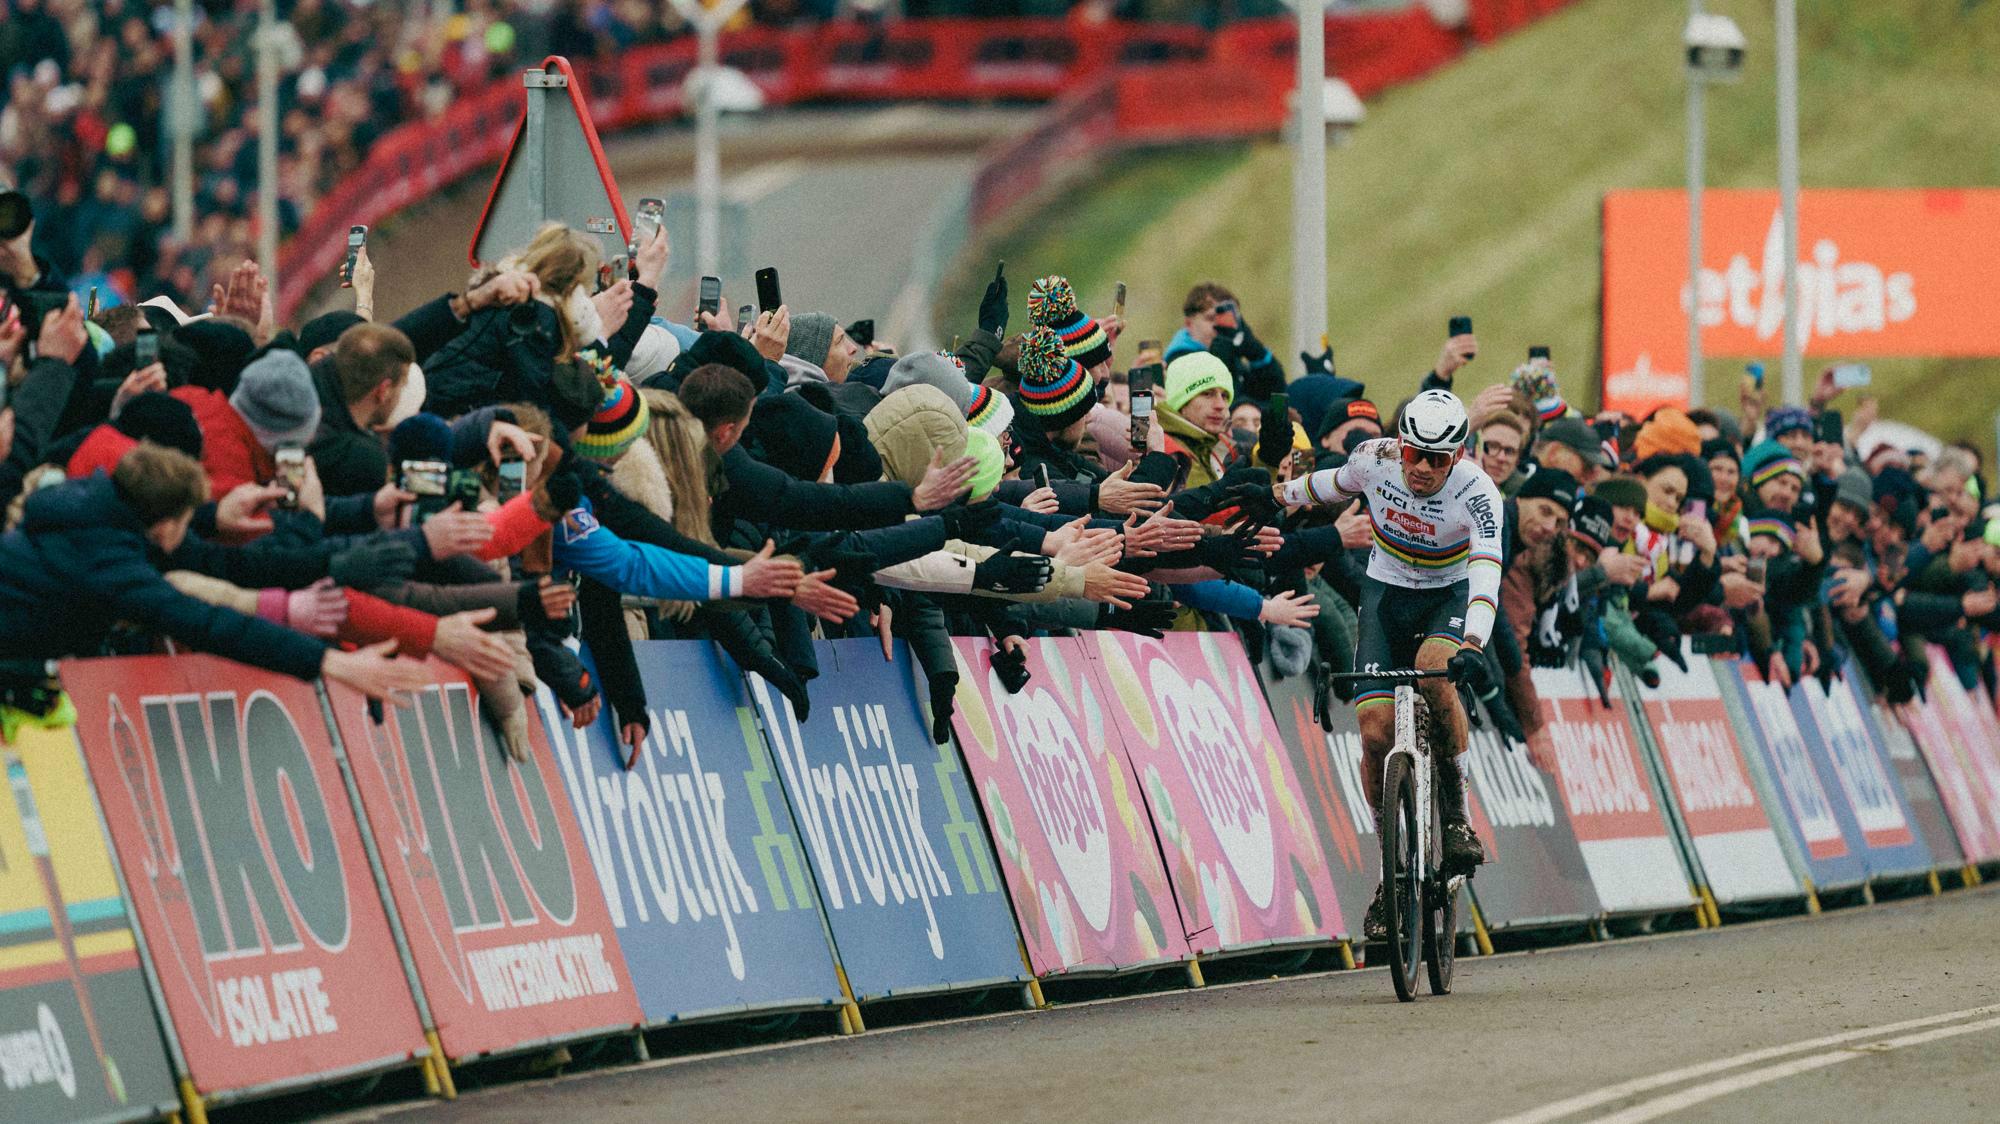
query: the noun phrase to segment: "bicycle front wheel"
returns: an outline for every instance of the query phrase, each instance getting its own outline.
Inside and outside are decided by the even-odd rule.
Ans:
[[[1431,880],[1424,916],[1425,924],[1424,941],[1430,988],[1432,995],[1448,995],[1451,989],[1457,938],[1459,887],[1455,878],[1438,877]]]
[[[1398,999],[1408,1003],[1416,998],[1417,974],[1423,961],[1424,861],[1418,850],[1418,811],[1414,783],[1407,754],[1392,755],[1385,770],[1381,824],[1382,866],[1382,907],[1386,923],[1390,970]]]

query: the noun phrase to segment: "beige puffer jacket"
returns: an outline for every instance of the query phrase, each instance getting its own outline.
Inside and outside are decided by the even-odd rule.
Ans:
[[[864,419],[868,435],[883,462],[885,478],[917,487],[936,455],[940,453],[947,463],[964,456],[967,443],[965,418],[945,392],[921,383],[904,388],[884,398]],[[921,592],[972,594],[1019,602],[1041,603],[1085,595],[1085,571],[1056,562],[1051,582],[1039,593],[1027,595],[1000,595],[973,590],[974,567],[997,552],[991,547],[951,540],[939,551],[911,561],[875,571],[874,578],[879,585]]]

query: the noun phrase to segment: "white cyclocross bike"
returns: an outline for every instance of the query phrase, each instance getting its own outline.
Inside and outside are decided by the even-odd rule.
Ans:
[[[1430,989],[1435,996],[1450,993],[1458,925],[1458,895],[1468,876],[1443,872],[1437,808],[1433,802],[1428,703],[1414,685],[1420,680],[1451,677],[1446,669],[1422,671],[1405,669],[1330,674],[1330,682],[1395,681],[1395,742],[1385,758],[1380,815],[1382,898],[1392,979],[1399,1001],[1415,1001],[1419,965],[1427,961]]]

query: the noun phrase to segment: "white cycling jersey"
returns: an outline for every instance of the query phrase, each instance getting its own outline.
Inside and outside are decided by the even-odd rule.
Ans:
[[[1464,636],[1481,645],[1489,638],[1497,609],[1497,597],[1501,580],[1503,497],[1488,475],[1469,459],[1459,459],[1441,489],[1429,496],[1416,496],[1405,484],[1397,438],[1378,438],[1357,446],[1346,463],[1336,469],[1318,471],[1287,483],[1285,495],[1288,505],[1329,504],[1359,496],[1365,504],[1374,536],[1367,573],[1385,584],[1415,589],[1437,589],[1465,579],[1468,591]]]

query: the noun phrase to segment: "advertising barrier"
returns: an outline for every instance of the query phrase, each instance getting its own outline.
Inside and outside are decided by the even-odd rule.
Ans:
[[[526,762],[511,761],[463,674],[435,660],[429,664],[435,681],[400,706],[372,709],[358,691],[330,685],[329,702],[426,1000],[447,1057],[456,1060],[629,1028],[642,1021],[615,932],[571,806],[562,797],[557,761],[538,723],[530,721],[532,753]],[[378,960],[378,975],[391,962],[391,952]]]
[[[1660,762],[1711,894],[1723,904],[1799,897],[1804,889],[1789,864],[1770,817],[1759,797],[1716,682],[1714,660],[1693,653],[1690,645],[1683,644],[1687,671],[1663,658],[1654,664],[1662,679],[1658,688],[1637,692],[1658,751]]]
[[[746,1011],[827,1006],[843,1000],[820,906],[767,748],[757,730],[740,674],[704,641],[652,641],[633,645],[648,699],[650,727],[635,768],[628,770],[609,706],[586,730],[573,730],[546,689],[538,694],[538,708],[605,899],[642,1012],[649,1024]]]
[[[1030,681],[1019,694],[1009,694],[991,671],[991,641],[959,637],[955,643],[960,677],[953,722],[999,856],[1031,967],[1037,976],[1121,970],[1186,960],[1190,953],[1135,774],[1121,750],[1082,639],[1044,638],[1027,640]]]
[[[65,661],[61,677],[79,712],[76,730],[170,1020],[196,1090],[205,1096],[268,1090],[398,1065],[428,1052],[415,1005],[401,976],[384,971],[399,959],[329,738],[316,689],[307,684],[205,655]]]
[[[1690,880],[1672,836],[1650,772],[1642,758],[1622,700],[1606,709],[1578,669],[1536,668],[1532,673],[1559,769],[1560,791],[1599,901],[1607,913],[1633,913],[1684,908],[1693,904]]]
[[[1871,878],[1916,876],[1932,869],[1931,855],[1922,838],[1916,834],[1908,809],[1877,739],[1863,717],[1856,698],[1844,682],[1836,682],[1831,692],[1814,676],[1790,690],[1792,708],[1825,775],[1830,775],[1841,798],[1834,802],[1851,845],[1857,845]]]
[[[1788,845],[1794,864],[1804,870],[1813,888],[1854,888],[1866,880],[1866,870],[1858,850],[1849,841],[1834,806],[1830,783],[1823,778],[1784,689],[1767,682],[1755,665],[1743,660],[1717,660],[1712,667],[1733,719],[1741,747],[1762,789],[1775,826],[1782,820],[1782,840]]]
[[[1095,667],[1118,734],[1140,784],[1176,894],[1188,942],[1196,951],[1330,940],[1343,929],[1337,901],[1300,786],[1238,638],[1226,633],[1172,633],[1159,641],[1127,632],[1094,632]]]
[[[777,762],[779,778],[812,865],[840,964],[857,1001],[1022,980],[1026,978],[1015,927],[955,746],[934,744],[913,690],[913,663],[905,645],[888,661],[872,638],[817,642],[819,668],[809,721],[799,722],[789,703],[759,676],[751,675],[748,688]]]
[[[1919,745],[1931,766],[1966,858],[1979,863],[2000,857],[2000,746],[1989,732],[1990,714],[1977,697],[1963,687],[1942,648],[1932,645],[1928,652],[1930,668],[1926,702],[1903,707],[1919,734]]]
[[[0,752],[9,792],[0,798],[0,1120],[58,1123],[148,1119],[176,1108],[175,1087],[89,782],[71,732],[25,726]]]
[[[1851,665],[1846,683],[1861,707],[1864,718],[1882,748],[1885,759],[1895,775],[1911,820],[1930,852],[1933,869],[1956,869],[1965,862],[1964,853],[1951,825],[1936,784],[1912,734],[1887,704],[1875,698],[1857,666]]]
[[[1361,786],[1361,749],[1359,729],[1352,707],[1333,699],[1331,716],[1334,731],[1323,730],[1313,716],[1312,686],[1307,676],[1279,677],[1260,667],[1268,699],[1277,721],[1282,743],[1307,805],[1307,814],[1327,863],[1342,923],[1337,936],[1359,938],[1358,926],[1380,876],[1380,846],[1374,815]]]
[[[1991,244],[2000,237],[2000,189],[1809,189],[1799,192],[1799,332],[1806,356],[2000,356],[2000,312],[1991,300],[1985,267],[1963,254],[1963,246]],[[1641,418],[1659,405],[1685,406],[1687,399],[1686,257],[1688,205],[1683,191],[1650,189],[1607,192],[1603,207],[1603,405]],[[1710,189],[1703,194],[1703,264],[1698,301],[1705,356],[1777,356],[1783,352],[1783,256],[1778,194],[1773,191]]]
[[[1485,845],[1488,860],[1469,882],[1487,927],[1496,930],[1578,922],[1598,917],[1605,911],[1564,801],[1557,799],[1558,779],[1540,770],[1522,748],[1505,746],[1490,730],[1472,731],[1462,765],[1468,781],[1468,818]]]

